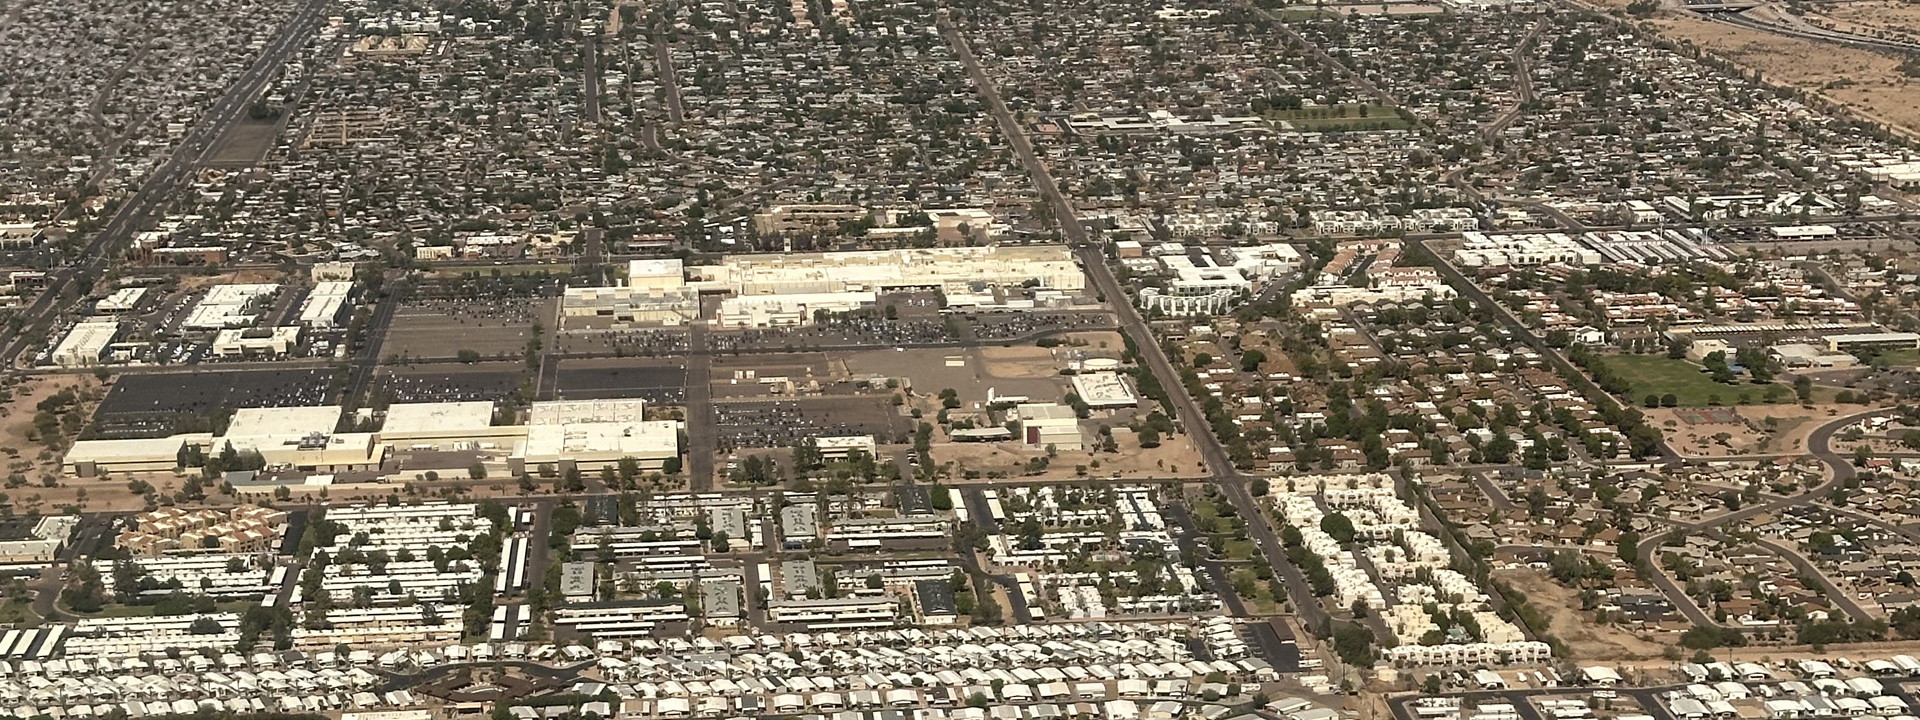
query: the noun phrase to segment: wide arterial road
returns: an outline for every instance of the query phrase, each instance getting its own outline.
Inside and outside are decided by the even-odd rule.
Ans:
[[[0,345],[0,358],[9,366],[32,347],[35,328],[49,330],[61,307],[60,298],[77,279],[94,276],[123,255],[133,236],[164,208],[232,125],[244,118],[254,99],[276,78],[288,57],[303,45],[321,23],[326,0],[303,0],[294,14],[222,96],[187,131],[171,155],[154,169],[100,230],[84,245],[77,260],[52,272],[46,289],[21,312],[23,330]],[[80,294],[90,288],[74,288]]]
[[[1090,241],[1083,225],[997,91],[951,19],[943,12],[937,23],[967,71],[978,92],[1037,191],[1048,204],[1081,265],[1119,319],[1121,330],[1134,342],[1138,359],[1154,374],[1172,402],[1166,410],[1179,419],[1206,466],[1208,477],[1233,504],[1272,570],[1285,581],[1296,613],[1312,628],[1331,622],[1302,573],[1286,559],[1282,543],[1248,488],[1247,478],[1236,471],[1226,448],[1212,432],[1197,402],[1189,393],[1161,347],[1106,264],[1101,249]],[[1230,588],[1214,588],[1224,595],[1234,591]]]

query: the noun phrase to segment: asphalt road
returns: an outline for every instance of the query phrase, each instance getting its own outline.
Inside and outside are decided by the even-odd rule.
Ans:
[[[1247,530],[1276,575],[1284,580],[1296,611],[1311,627],[1324,626],[1331,619],[1313,595],[1304,575],[1285,558],[1284,548],[1262,509],[1255,501],[1247,485],[1247,478],[1235,470],[1228,452],[1211,431],[1199,407],[1180,381],[1179,376],[1107,265],[1101,251],[1091,243],[1071,204],[1065,199],[1051,175],[954,24],[943,11],[938,20],[939,27],[961,61],[990,112],[1036,188],[1051,207],[1065,239],[1075,248],[1075,255],[1119,319],[1121,330],[1136,344],[1138,356],[1166,390],[1174,407],[1165,408],[1184,428],[1203,461],[1211,481],[1217,485],[1247,523]]]
[[[653,43],[658,75],[666,98],[669,121],[677,124],[684,121],[683,105],[677,79],[677,74],[672,61],[669,43],[657,40]]]
[[[715,417],[711,394],[712,355],[708,352],[697,352],[689,355],[686,362],[686,413],[685,422],[688,441],[688,460],[685,468],[689,479],[688,488],[694,492],[711,492],[719,483],[715,477],[714,461],[718,450]],[[689,325],[689,348],[704,350],[707,346],[708,326],[704,320],[696,320]]]
[[[23,328],[49,328],[62,306],[61,297],[78,278],[93,277],[122,256],[133,236],[156,214],[164,209],[184,182],[189,181],[231,125],[243,119],[253,99],[276,77],[286,59],[306,41],[321,21],[325,0],[307,0],[262,50],[260,56],[186,132],[172,154],[139,183],[139,187],[97,233],[84,245],[78,261],[53,271],[46,289],[22,310]],[[10,365],[31,348],[33,332],[22,331],[0,345],[0,358]],[[79,294],[90,288],[72,288]]]
[[[1807,442],[1808,453],[1829,467],[1830,476],[1820,484],[1800,494],[1750,504],[1739,509],[1690,523],[1681,524],[1641,539],[1638,546],[1639,562],[1644,567],[1652,568],[1647,577],[1689,621],[1698,626],[1718,626],[1711,617],[1685,594],[1684,589],[1656,564],[1655,555],[1669,538],[1699,534],[1727,524],[1819,500],[1857,474],[1849,459],[1831,449],[1831,439],[1842,427],[1869,417],[1897,413],[1892,409],[1879,409],[1837,418],[1810,432]],[[1847,598],[1843,608],[1852,602]]]

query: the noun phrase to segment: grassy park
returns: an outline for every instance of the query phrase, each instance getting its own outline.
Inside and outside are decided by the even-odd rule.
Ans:
[[[1679,407],[1695,407],[1740,404],[1740,397],[1746,394],[1749,404],[1795,403],[1797,399],[1792,387],[1778,382],[1760,385],[1747,382],[1743,373],[1741,383],[1730,385],[1716,382],[1700,366],[1690,362],[1654,355],[1621,355],[1606,357],[1605,362],[1612,370],[1632,383],[1631,397],[1637,405],[1647,395],[1663,396],[1670,393],[1675,396]]]

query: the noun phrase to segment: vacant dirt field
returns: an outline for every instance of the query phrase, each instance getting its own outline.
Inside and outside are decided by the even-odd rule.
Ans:
[[[1593,624],[1591,615],[1582,613],[1577,594],[1552,582],[1533,570],[1496,571],[1495,576],[1510,583],[1513,587],[1526,595],[1532,604],[1548,614],[1552,633],[1566,642],[1578,661],[1659,659],[1666,646],[1613,627]]]
[[[1651,22],[1664,37],[1688,42],[1761,72],[1765,80],[1816,92],[1859,113],[1920,135],[1920,104],[1913,101],[1911,80],[1898,71],[1899,61],[1891,56],[1824,43],[1783,37],[1706,20],[1682,11],[1662,10]],[[1624,7],[1624,0],[1605,0],[1598,5]]]
[[[1132,433],[1123,427],[1115,427],[1114,434],[1120,453],[1092,453],[1085,451],[1060,451],[1040,478],[1068,478],[1076,476],[1076,465],[1088,465],[1087,475],[1093,477],[1149,478],[1200,475],[1203,471],[1197,454],[1185,435],[1165,438],[1161,447],[1140,450]],[[1012,479],[1024,478],[1024,465],[1031,458],[1045,456],[1042,451],[1014,442],[998,443],[958,443],[936,444],[930,452],[936,463],[954,462],[956,474],[975,469],[983,475],[999,470]],[[1099,461],[1099,468],[1091,467],[1094,461]]]
[[[1893,0],[1858,0],[1846,3],[1835,3],[1830,6],[1813,6],[1819,13],[1813,17],[1836,29],[1870,35],[1881,34],[1896,38],[1911,39],[1920,27],[1920,7],[1908,2]]]
[[[982,378],[1001,379],[1032,379],[1054,377],[1065,367],[1064,359],[1055,357],[1054,350],[1035,346],[1016,346],[1012,347],[985,347],[976,349],[986,362],[981,374]]]
[[[73,388],[81,398],[78,407],[70,410],[84,418],[91,414],[100,397],[105,394],[105,386],[90,375],[52,376],[31,378],[11,387],[12,400],[0,406],[0,453],[4,453],[8,462],[8,472],[20,472],[36,483],[44,472],[59,472],[60,455],[47,449],[43,442],[31,439],[37,404],[66,388]]]

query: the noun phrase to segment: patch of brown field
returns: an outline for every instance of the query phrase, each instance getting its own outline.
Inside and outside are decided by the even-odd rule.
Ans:
[[[1821,96],[1866,118],[1890,125],[1897,130],[1920,138],[1920,104],[1914,101],[1912,80],[1898,71],[1899,60],[1892,56],[1825,43],[1786,37],[1706,20],[1690,12],[1664,8],[1642,25],[1669,39],[1689,43],[1748,68],[1760,71],[1765,82],[1798,88]],[[1850,3],[1836,15],[1840,20],[1865,23],[1869,17],[1883,18],[1882,25],[1914,27],[1920,8],[1883,0],[1874,0],[1855,10]],[[1620,17],[1632,0],[1575,0],[1579,5]]]
[[[1576,660],[1635,660],[1659,658],[1666,645],[1642,638],[1622,629],[1593,623],[1591,614],[1583,613],[1576,593],[1553,582],[1535,570],[1496,571],[1496,576],[1527,596],[1531,604],[1546,613],[1552,633],[1566,643]]]
[[[1705,20],[1684,11],[1663,11],[1650,22],[1662,36],[1689,43],[1760,72],[1766,82],[1799,88],[1825,97],[1865,117],[1920,135],[1920,103],[1913,102],[1915,89],[1910,79],[1898,71],[1899,61],[1889,55],[1813,41],[1790,38]]]

